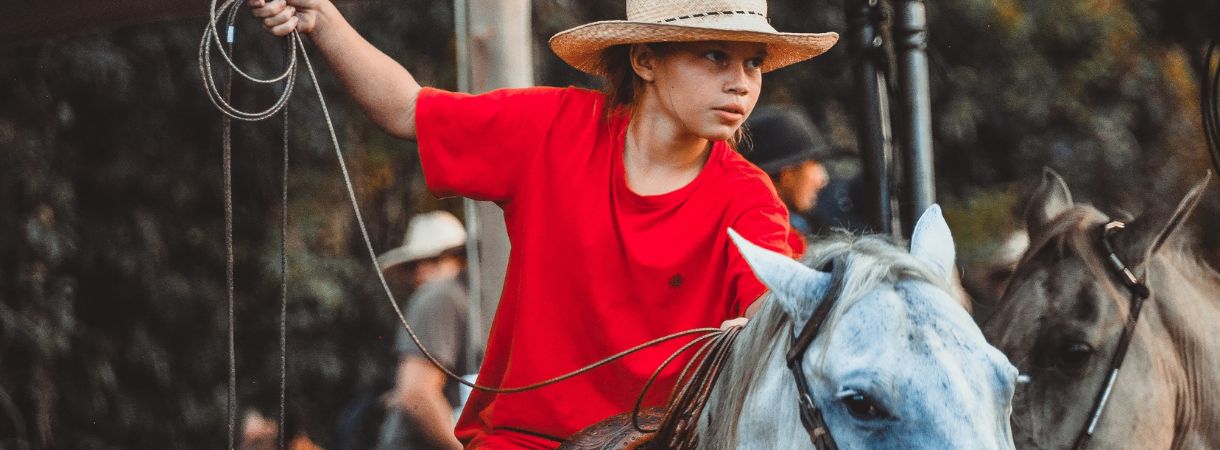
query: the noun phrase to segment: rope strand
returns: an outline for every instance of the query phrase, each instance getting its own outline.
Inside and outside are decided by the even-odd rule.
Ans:
[[[282,179],[280,252],[281,274],[281,287],[279,334],[280,356],[279,412],[278,449],[285,450],[286,398],[287,330],[286,324],[287,314],[288,283],[287,278],[288,269],[287,252],[288,212],[289,143],[289,119],[287,106],[283,112],[283,158]]]
[[[235,275],[232,188],[232,145],[231,141],[232,123],[227,115],[222,121],[223,156],[222,156],[224,216],[225,256],[226,268],[225,272],[228,314],[227,346],[229,367],[227,396],[228,428],[228,441],[230,450],[236,449],[236,364],[235,335]],[[224,94],[225,98],[231,97],[231,83],[225,85]],[[232,71],[227,71],[228,79],[232,79]]]
[[[610,356],[571,372],[539,382],[517,387],[507,388],[481,385],[467,381],[446,367],[424,346],[407,321],[391,290],[379,265],[369,235],[329,110],[311,60],[305,50],[300,33],[293,31],[289,36],[289,60],[287,69],[280,76],[269,79],[257,79],[238,69],[220,41],[216,25],[216,14],[221,11],[228,12],[230,18],[234,18],[241,5],[234,0],[227,0],[217,8],[216,0],[212,0],[211,19],[205,29],[199,52],[199,62],[205,87],[212,102],[226,117],[246,121],[261,121],[285,109],[295,83],[299,52],[317,96],[343,181],[349,204],[352,208],[369,261],[376,270],[377,279],[396,317],[412,341],[432,364],[456,382],[481,391],[500,394],[516,393],[535,389],[562,381],[582,374],[649,347],[689,335],[721,333],[721,329],[712,327],[691,329],[656,338]],[[219,91],[213,75],[211,46],[209,42],[216,45],[231,70],[246,79],[258,83],[271,83],[283,80],[286,84],[278,100],[266,110],[255,112],[242,111],[233,105],[226,95]],[[230,360],[230,434],[234,434],[235,396],[235,362],[232,336],[230,336],[231,355]],[[231,190],[226,189],[227,214],[231,215]],[[230,323],[235,319],[230,311]],[[225,92],[232,88],[227,84]]]

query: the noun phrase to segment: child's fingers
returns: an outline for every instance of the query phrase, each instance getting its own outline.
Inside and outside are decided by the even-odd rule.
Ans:
[[[265,3],[263,6],[252,9],[251,12],[256,18],[266,18],[271,17],[283,11],[287,6],[282,2],[277,3]],[[258,2],[263,0],[254,0]]]
[[[299,20],[296,28],[299,32],[308,34],[313,32],[316,22],[317,14],[303,14],[294,17]]]
[[[318,7],[320,2],[317,0],[284,0],[292,6],[305,9],[314,9]]]
[[[264,19],[263,22],[266,27],[271,28],[287,23],[290,19],[294,17],[296,11],[295,8],[287,7],[275,15]]]
[[[744,327],[748,323],[748,319],[743,317],[727,320],[723,322],[720,327],[722,330],[726,330],[732,327]]]
[[[279,25],[275,26],[271,28],[271,33],[276,36],[285,36],[289,34],[296,29],[298,23],[298,19],[293,15],[288,21]]]

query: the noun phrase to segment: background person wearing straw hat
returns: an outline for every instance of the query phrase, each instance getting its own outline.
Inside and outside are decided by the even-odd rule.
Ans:
[[[406,318],[423,344],[451,371],[461,374],[472,372],[475,368],[467,367],[466,319],[469,303],[467,294],[460,276],[465,265],[466,230],[460,221],[449,212],[435,211],[414,216],[409,223],[403,245],[378,256],[378,265],[398,292],[398,286],[407,285],[415,289],[406,304]],[[459,403],[459,384],[446,378],[443,372],[431,364],[403,331],[399,330],[395,345],[401,356],[393,390],[385,397],[387,414],[379,436],[377,449],[449,449],[462,447],[452,432],[454,410]]]
[[[478,379],[479,385],[518,387],[554,377],[654,338],[750,315],[765,290],[728,239],[729,226],[754,243],[790,255],[788,214],[767,177],[732,148],[760,94],[763,73],[820,55],[838,41],[835,33],[781,33],[770,27],[765,0],[627,0],[625,20],[590,23],[555,34],[549,43],[558,56],[576,68],[606,78],[606,91],[548,88],[509,89],[473,96],[420,87],[407,70],[363,40],[327,0],[246,0],[273,35],[306,32],[368,116],[391,135],[417,141],[427,186],[437,196],[461,195],[502,205],[512,246],[505,283]],[[631,409],[647,377],[682,343],[671,341],[554,385],[516,394],[472,393],[459,421],[456,435],[470,448],[554,448],[568,435],[601,419]],[[681,364],[670,367],[644,400],[646,406],[663,404]]]

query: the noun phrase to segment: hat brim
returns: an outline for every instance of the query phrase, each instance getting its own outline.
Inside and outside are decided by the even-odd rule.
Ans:
[[[758,164],[758,167],[768,174],[774,175],[786,167],[809,160],[817,160],[820,153],[812,147],[801,152],[779,159]]]
[[[379,267],[382,271],[398,265],[415,261],[437,255],[428,255],[410,251],[406,246],[401,246],[390,250],[378,256],[377,261]]]
[[[605,70],[601,57],[603,51],[616,45],[661,42],[729,41],[762,43],[767,45],[767,55],[761,68],[764,73],[821,55],[830,49],[838,40],[838,34],[833,32],[819,33],[795,33],[724,29],[672,24],[663,24],[617,20],[590,23],[556,33],[549,41],[552,50],[563,60],[577,69],[590,74],[604,76]]]
[[[453,246],[453,247],[437,249],[432,249],[424,251],[414,250],[404,246],[398,247],[385,252],[377,257],[377,264],[382,271],[398,265],[438,257],[452,250],[462,248],[463,245]]]
[[[756,165],[766,173],[772,175],[780,172],[780,170],[794,164],[809,160],[816,161],[820,163],[839,157],[853,155],[850,150],[842,148],[827,148],[811,147],[803,151],[780,159],[759,164]]]

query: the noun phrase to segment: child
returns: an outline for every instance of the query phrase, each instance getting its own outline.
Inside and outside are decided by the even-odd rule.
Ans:
[[[763,73],[822,54],[838,40],[835,33],[803,34],[776,32],[767,21],[765,0],[626,0],[627,20],[591,23],[556,34],[550,41],[552,49],[574,68],[607,78],[607,93],[571,88],[534,88],[501,90],[475,96],[420,87],[407,70],[361,38],[328,0],[246,0],[272,33],[281,37],[295,30],[308,35],[368,116],[391,135],[418,141],[426,184],[435,195],[458,195],[497,202],[503,209],[512,247],[506,279],[478,380],[481,385],[516,387],[554,377],[650,339],[751,314],[764,290],[730,242],[725,229],[732,227],[753,242],[790,255],[787,212],[766,175],[732,150],[742,124],[758,101]],[[679,344],[656,347],[569,380],[518,395],[473,392],[456,428],[458,438],[471,448],[553,448],[573,432],[609,416],[630,410],[645,380]],[[663,404],[676,376],[676,366],[651,391],[644,404]]]

